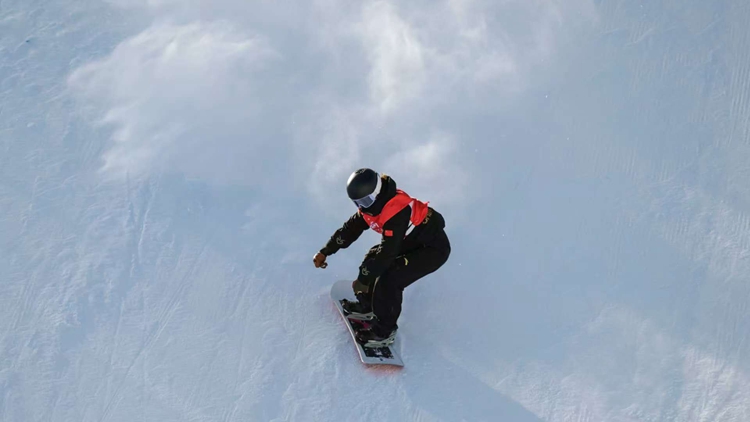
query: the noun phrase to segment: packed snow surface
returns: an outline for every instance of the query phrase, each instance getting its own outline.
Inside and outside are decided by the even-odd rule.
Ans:
[[[280,2],[225,0],[0,0],[0,421],[48,421],[508,421],[513,422],[750,421],[750,3],[745,0],[461,0]],[[380,239],[372,233],[330,258],[328,270],[313,269],[312,256],[354,210],[343,189],[350,171],[367,166],[392,176],[403,189],[443,212],[454,251],[445,267],[406,289],[400,328],[402,369],[366,367],[359,362],[352,341],[328,296],[333,281],[354,278],[363,253]]]

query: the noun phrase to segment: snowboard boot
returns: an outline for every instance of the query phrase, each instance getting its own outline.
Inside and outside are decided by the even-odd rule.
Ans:
[[[394,343],[396,334],[398,327],[397,325],[390,329],[379,324],[376,319],[374,323],[369,324],[369,329],[358,330],[356,334],[357,341],[361,343],[364,348],[375,348],[388,347]]]
[[[346,299],[342,299],[342,307],[346,313],[347,318],[351,320],[357,320],[368,321],[374,319],[374,314],[371,308],[365,306],[361,303],[357,301],[350,301]]]
[[[369,298],[364,294],[357,294],[357,301],[350,301],[346,299],[342,300],[342,307],[347,314],[347,319],[356,320],[368,321],[373,319],[374,315]]]

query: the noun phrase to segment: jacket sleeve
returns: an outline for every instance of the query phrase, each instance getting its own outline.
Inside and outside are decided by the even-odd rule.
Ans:
[[[361,214],[357,212],[348,219],[331,237],[325,246],[319,251],[324,255],[329,256],[334,254],[340,249],[344,249],[348,247],[361,236],[362,233],[369,228]]]
[[[400,252],[402,242],[410,223],[411,209],[407,207],[394,216],[385,223],[383,227],[383,235],[380,243],[361,265],[358,280],[365,285],[371,286],[375,279],[391,266]]]

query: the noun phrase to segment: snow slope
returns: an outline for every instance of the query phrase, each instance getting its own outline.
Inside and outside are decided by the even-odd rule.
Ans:
[[[750,5],[743,1],[512,0],[504,2],[473,0],[356,3],[329,0],[293,5],[262,1],[208,0],[1,0],[0,17],[0,421],[344,421],[750,421],[750,284],[750,84]],[[445,268],[407,289],[401,321],[403,370],[363,367],[327,295],[333,280],[354,277],[361,255],[378,239],[372,234],[331,258],[328,270],[314,270],[310,257],[354,210],[342,191],[347,175],[362,165],[388,172],[407,191],[428,201],[446,215],[454,252]]]

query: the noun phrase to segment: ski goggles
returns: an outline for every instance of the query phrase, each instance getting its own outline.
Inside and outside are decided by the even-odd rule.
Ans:
[[[375,189],[372,193],[362,198],[353,200],[356,206],[361,209],[368,208],[373,205],[377,198],[377,196],[382,186],[381,179],[380,175],[378,175],[377,182]]]

